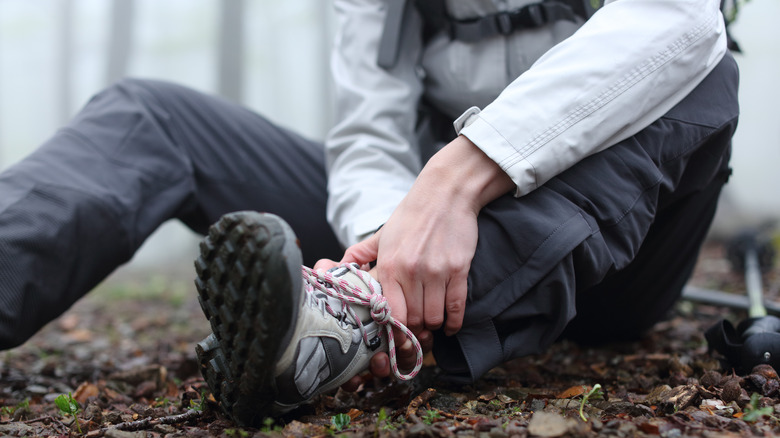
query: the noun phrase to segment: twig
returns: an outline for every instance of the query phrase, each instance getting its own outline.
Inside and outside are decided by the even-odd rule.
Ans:
[[[428,388],[422,393],[416,397],[411,401],[407,407],[406,414],[406,418],[409,419],[412,415],[416,415],[418,409],[428,401],[432,397],[436,394],[436,390],[432,388]]]
[[[160,423],[165,424],[174,424],[188,421],[199,417],[202,415],[202,411],[191,409],[184,413],[170,416],[162,417],[158,419]]]
[[[42,421],[47,420],[51,420],[56,421],[61,423],[61,421],[49,415],[41,417],[39,417],[32,419],[27,420],[23,420],[22,422],[28,424]]]
[[[201,416],[202,412],[195,410],[188,410],[186,413],[156,418],[147,418],[140,420],[130,421],[121,423],[89,432],[86,436],[89,437],[96,437],[103,436],[107,431],[112,429],[129,431],[145,429],[160,424],[174,424],[186,422],[197,418]]]

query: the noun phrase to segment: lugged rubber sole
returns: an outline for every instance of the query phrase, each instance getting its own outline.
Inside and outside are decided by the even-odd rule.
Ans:
[[[282,219],[272,214],[244,211],[227,214],[211,227],[207,237],[200,243],[200,256],[195,260],[196,276],[195,282],[203,312],[211,324],[213,334],[197,345],[196,349],[203,376],[225,413],[238,424],[246,426],[260,426],[265,418],[273,415],[270,406],[277,396],[273,381],[274,366],[291,337],[301,298],[301,255],[294,232]]]

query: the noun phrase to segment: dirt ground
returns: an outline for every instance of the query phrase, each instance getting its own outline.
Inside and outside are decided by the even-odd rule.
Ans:
[[[737,373],[708,351],[703,332],[722,317],[737,322],[747,317],[743,311],[681,301],[668,320],[660,323],[642,341],[589,348],[561,341],[544,354],[518,359],[493,370],[472,386],[453,386],[442,383],[430,357],[420,376],[409,383],[370,380],[356,393],[339,393],[321,398],[284,419],[268,419],[261,429],[241,429],[221,415],[199,373],[193,345],[210,333],[190,283],[155,277],[138,280],[135,285],[103,287],[88,296],[22,346],[0,354],[0,436],[61,436],[152,437],[203,436],[243,437],[254,436],[466,436],[499,437],[616,436],[711,437],[780,435],[780,379],[770,366]],[[692,285],[744,294],[744,279],[731,270],[722,246],[713,241],[704,248]],[[764,290],[769,298],[776,299],[780,288],[780,277],[776,268],[764,275]]]

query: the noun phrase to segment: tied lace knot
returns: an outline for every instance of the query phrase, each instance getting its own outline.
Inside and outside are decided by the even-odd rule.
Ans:
[[[370,345],[367,332],[362,322],[350,305],[359,305],[369,307],[371,318],[386,330],[388,342],[388,351],[391,367],[395,376],[401,380],[411,380],[421,369],[423,356],[420,344],[416,337],[408,328],[391,316],[391,310],[386,299],[380,291],[375,290],[373,280],[368,273],[359,269],[355,263],[341,265],[339,268],[345,268],[355,275],[368,287],[367,291],[343,279],[334,277],[330,271],[316,271],[310,268],[302,266],[304,286],[310,297],[314,297],[313,291],[319,291],[342,302],[342,310],[352,317],[361,333],[365,344]],[[411,341],[416,354],[416,361],[412,370],[407,374],[403,374],[398,370],[393,327],[399,330]],[[325,309],[336,318],[339,314],[326,304]]]
[[[390,313],[390,309],[384,296],[379,294],[373,294],[370,298],[370,302],[371,316],[378,324],[382,325],[386,325],[390,322],[391,318]]]

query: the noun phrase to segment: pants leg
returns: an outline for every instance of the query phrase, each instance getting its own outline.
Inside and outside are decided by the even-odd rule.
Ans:
[[[571,334],[607,315],[606,319],[582,332],[582,337],[604,340],[640,333],[665,314],[685,284],[713,216],[718,194],[728,173],[731,139],[737,123],[737,67],[729,54],[710,75],[675,108],[640,133],[586,159],[523,198],[502,197],[487,206],[479,215],[479,242],[469,275],[469,292],[463,329],[453,338],[437,333],[433,348],[439,364],[456,380],[468,381],[511,358],[540,352],[561,336],[571,322]]]
[[[151,233],[166,220],[176,217],[200,233],[226,212],[246,209],[273,212],[287,219],[301,239],[307,264],[321,257],[339,257],[341,250],[325,218],[326,182],[323,147],[272,124],[265,119],[237,105],[172,84],[153,81],[125,80],[96,95],[69,124],[29,156],[0,175],[0,350],[19,345],[129,259]]]
[[[576,293],[577,316],[566,327],[564,335],[568,338],[584,344],[596,344],[618,340],[634,340],[666,316],[678,299],[697,262],[699,252],[715,213],[718,196],[730,172],[724,168],[722,174],[702,191],[685,199],[659,213],[649,230],[644,242],[632,262],[625,268],[609,276],[592,288]]]

